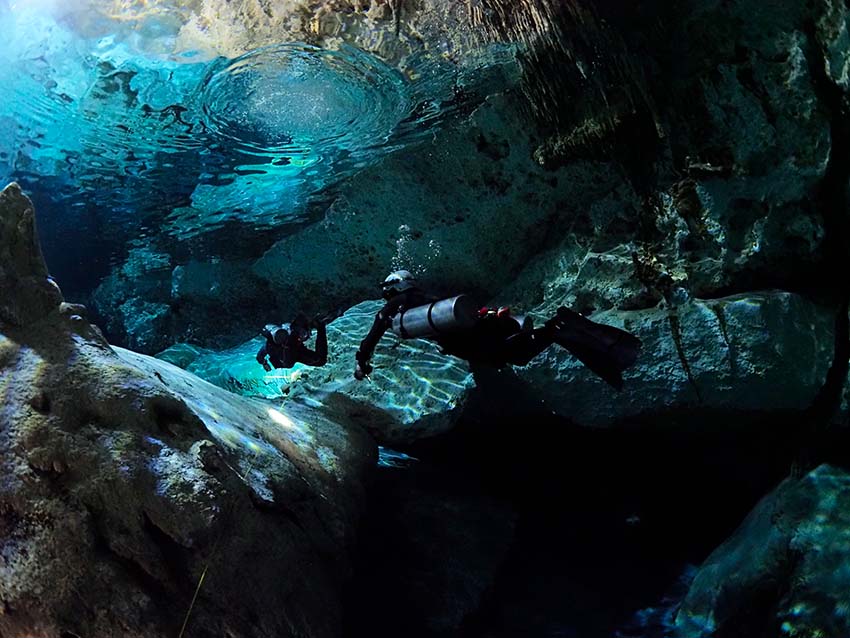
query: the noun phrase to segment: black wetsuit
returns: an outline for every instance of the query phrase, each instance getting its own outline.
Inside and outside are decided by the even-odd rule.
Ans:
[[[433,302],[436,298],[428,295],[417,288],[411,288],[392,297],[378,313],[367,335],[361,342],[358,354],[358,361],[367,361],[371,358],[375,348],[386,331],[391,328],[393,319],[396,315],[409,309]]]
[[[267,355],[272,366],[276,368],[291,368],[297,363],[313,366],[321,366],[326,365],[328,352],[326,327],[320,323],[316,330],[316,351],[311,350],[305,346],[303,342],[295,338],[290,334],[282,345],[276,343],[267,337],[266,342],[258,352],[256,356],[257,361],[261,364],[265,364],[265,359]]]

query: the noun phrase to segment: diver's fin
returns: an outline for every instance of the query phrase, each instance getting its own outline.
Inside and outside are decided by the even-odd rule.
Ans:
[[[593,372],[615,388],[621,389],[623,384],[622,371],[633,365],[640,351],[642,344],[640,339],[628,332],[608,325],[596,323],[562,306],[551,324],[554,329],[553,340],[566,349]]]

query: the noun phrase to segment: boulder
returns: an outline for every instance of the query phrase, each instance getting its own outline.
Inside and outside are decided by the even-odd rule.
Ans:
[[[745,411],[798,410],[808,407],[823,384],[834,353],[834,315],[831,309],[817,305],[796,294],[780,291],[769,291],[710,300],[690,299],[679,305],[627,312],[611,310],[590,315],[594,321],[624,328],[641,338],[644,346],[635,365],[624,373],[625,387],[619,392],[607,385],[562,348],[553,345],[523,368],[517,368],[517,374],[531,385],[553,411],[588,426],[608,426],[622,419],[687,409]],[[541,307],[540,313],[549,316],[554,313],[555,305]]]
[[[347,428],[302,405],[280,406],[231,394],[165,362],[111,346],[85,318],[85,308],[62,302],[57,288],[45,279],[46,270],[39,254],[25,255],[38,247],[32,228],[32,208],[16,186],[9,186],[0,198],[0,255],[15,255],[16,277],[0,279],[0,298],[15,311],[0,318],[0,635],[174,637],[186,629],[185,636],[338,636],[341,632],[340,594],[350,571],[350,551],[363,500],[362,481],[377,459],[374,443],[356,427]]]
[[[677,636],[844,636],[850,634],[850,620],[846,611],[850,605],[850,510],[850,475],[837,467],[822,465],[800,479],[789,478],[762,500],[730,538],[713,552],[699,569],[676,616]]]

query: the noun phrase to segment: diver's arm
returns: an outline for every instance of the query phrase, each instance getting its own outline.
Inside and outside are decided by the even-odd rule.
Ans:
[[[392,324],[392,318],[399,311],[402,299],[396,298],[389,301],[377,314],[370,330],[366,336],[362,341],[359,349],[355,355],[356,362],[354,374],[355,379],[360,381],[367,377],[372,371],[369,361],[377,344],[383,335]]]
[[[316,351],[311,350],[302,345],[299,349],[297,356],[297,361],[312,366],[324,366],[327,362],[327,340],[326,329],[323,323],[317,326],[316,347]]]
[[[264,344],[258,352],[256,356],[256,360],[261,364],[266,371],[271,371],[271,366],[266,362],[267,350],[266,344]]]
[[[389,303],[378,312],[370,329],[365,338],[361,341],[359,349],[355,356],[359,364],[368,363],[372,356],[375,348],[380,339],[392,324],[392,314],[389,312],[391,303]]]

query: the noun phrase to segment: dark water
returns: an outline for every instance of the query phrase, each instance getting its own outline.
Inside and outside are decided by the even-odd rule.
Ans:
[[[782,433],[794,429],[795,415],[750,419],[734,436],[716,426],[725,415],[707,414],[683,424],[656,427],[649,423],[635,424],[635,430],[589,431],[552,416],[530,414],[527,421],[466,422],[446,438],[421,447],[413,455],[420,460],[404,469],[384,468],[373,493],[354,599],[350,612],[351,636],[448,635],[481,638],[533,637],[538,638],[667,638],[673,635],[672,620],[696,567],[733,532],[759,499],[786,476],[794,453]],[[468,587],[433,565],[457,561],[472,570],[481,563],[467,557],[479,552],[499,560],[492,581],[482,575],[481,606],[453,632],[434,633],[428,616],[464,599]],[[459,504],[454,519],[435,515],[448,501]],[[438,599],[424,594],[446,586],[450,593]],[[440,561],[422,560],[437,555]]]

